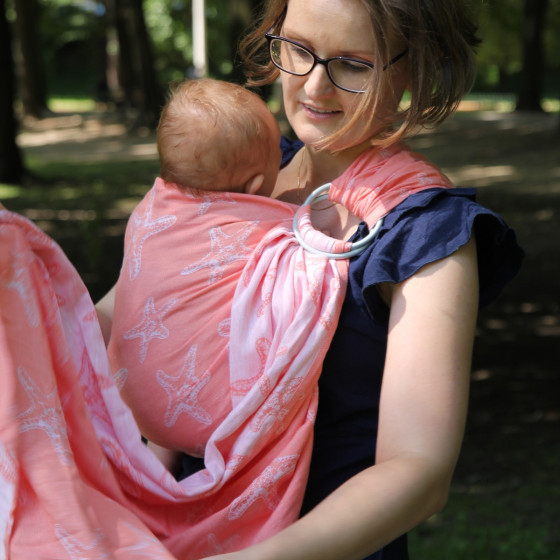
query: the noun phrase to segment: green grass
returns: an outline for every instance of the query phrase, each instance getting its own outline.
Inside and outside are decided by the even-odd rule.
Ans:
[[[409,534],[411,558],[415,560],[488,560],[554,560],[560,548],[560,537],[555,526],[560,518],[560,487],[555,479],[560,467],[560,450],[538,464],[538,469],[521,478],[507,476],[491,484],[455,485],[446,508]],[[520,452],[532,449],[531,442],[516,442],[515,446]],[[462,455],[471,453],[467,446]],[[519,464],[511,464],[512,471]]]
[[[54,99],[50,99],[48,103],[48,108],[55,113],[82,112],[93,111],[96,107],[96,103],[93,99],[87,98],[56,98]]]

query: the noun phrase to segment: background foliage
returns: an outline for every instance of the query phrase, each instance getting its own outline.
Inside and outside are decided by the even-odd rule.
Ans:
[[[107,11],[104,2],[92,0],[38,0],[40,8],[38,23],[42,44],[42,54],[47,69],[49,96],[73,94],[90,95],[95,94],[96,82],[103,78],[103,54],[106,50],[105,37]],[[473,6],[479,17],[482,42],[479,52],[479,74],[476,90],[514,93],[516,83],[522,68],[524,0],[489,0],[473,2]],[[192,66],[192,29],[191,2],[187,0],[143,0],[145,18],[153,48],[155,66],[159,83],[164,86],[170,81],[182,79]],[[207,0],[206,7],[209,61],[209,72],[212,77],[227,79],[232,76],[235,42],[238,37],[231,37],[231,25],[232,5],[246,4],[242,9],[249,15],[260,2],[233,2],[229,0]],[[547,6],[546,24],[543,37],[545,67],[544,72],[545,96],[558,97],[560,93],[560,0],[549,0]],[[13,7],[9,10],[11,19],[16,18]],[[111,43],[107,48],[119,48]]]

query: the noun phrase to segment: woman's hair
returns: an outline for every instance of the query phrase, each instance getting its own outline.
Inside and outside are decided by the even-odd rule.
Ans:
[[[379,94],[389,82],[393,66],[382,69],[396,53],[389,50],[392,43],[402,43],[407,49],[409,76],[407,84],[411,97],[409,106],[386,118],[387,129],[377,143],[383,145],[389,145],[398,141],[420,127],[434,126],[442,122],[454,112],[463,96],[472,87],[476,74],[475,48],[479,42],[476,33],[477,28],[464,2],[460,0],[359,0],[370,15],[376,50],[375,68],[370,89],[357,100],[357,109],[338,132],[323,141],[322,146],[327,147],[356,125],[371,124],[381,101]],[[265,34],[273,25],[276,32],[280,32],[289,0],[268,0],[255,27],[242,41],[240,47],[250,86],[261,86],[274,82],[280,73],[270,60]]]
[[[171,94],[161,113],[157,134],[157,144],[160,163],[160,176],[166,181],[186,188],[214,190],[213,185],[219,180],[222,186],[226,183],[228,190],[237,190],[241,185],[231,185],[237,167],[263,164],[270,152],[272,140],[269,127],[265,120],[267,106],[256,94],[238,85],[210,79],[184,81],[170,90]]]

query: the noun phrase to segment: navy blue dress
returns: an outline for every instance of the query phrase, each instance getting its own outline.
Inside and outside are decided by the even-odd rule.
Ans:
[[[364,253],[350,260],[348,286],[337,329],[325,360],[319,383],[319,404],[314,433],[314,445],[308,483],[301,514],[305,514],[348,479],[374,463],[377,435],[380,394],[388,331],[389,310],[378,294],[376,287],[381,282],[401,283],[427,264],[448,256],[467,243],[475,230],[478,250],[481,306],[489,303],[518,271],[524,254],[517,245],[514,233],[499,216],[477,204],[474,189],[448,189],[434,188],[411,195],[388,214],[376,238]],[[363,560],[408,560],[406,534]],[[283,166],[287,164],[303,144],[282,138]],[[183,477],[196,470],[192,458],[185,457]],[[351,240],[356,241],[368,234],[367,225],[361,224]]]
[[[504,286],[518,272],[523,256],[513,232],[500,217],[475,203],[475,189],[448,189],[434,188],[411,195],[386,216],[382,227],[371,246],[364,253],[350,260],[348,288],[337,329],[324,363],[319,383],[319,405],[315,428],[312,462],[302,512],[306,513],[349,478],[374,464],[380,394],[388,331],[389,310],[378,294],[376,287],[381,282],[399,283],[408,278],[425,265],[448,256],[468,242],[474,229],[476,233],[478,252],[481,307],[493,300]],[[406,539],[405,534],[366,560],[408,560]],[[284,157],[283,165],[287,164],[302,144],[285,140],[282,145]],[[363,223],[351,240],[356,241],[368,233],[367,226]]]

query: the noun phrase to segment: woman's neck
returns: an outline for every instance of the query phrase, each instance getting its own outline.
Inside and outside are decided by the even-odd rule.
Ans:
[[[370,142],[340,152],[334,153],[323,150],[318,150],[312,147],[308,146],[304,148],[305,152],[302,155],[302,162],[300,173],[300,179],[302,187],[304,187],[307,195],[314,189],[324,184],[332,181],[344,173],[346,170],[363,151],[371,146]]]

